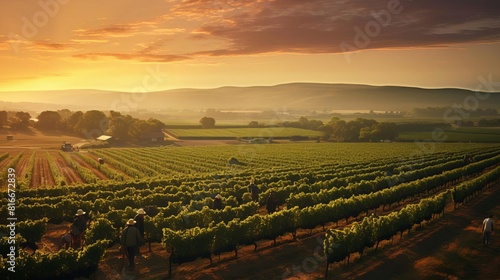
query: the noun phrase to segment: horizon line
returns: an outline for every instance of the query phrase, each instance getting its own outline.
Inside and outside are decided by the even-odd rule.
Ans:
[[[214,87],[201,87],[197,88],[183,87],[175,88],[144,92],[142,93],[155,93],[168,91],[183,90],[212,90],[226,88],[240,88],[263,87],[274,87],[287,85],[300,84],[332,85],[364,86],[375,87],[392,87],[411,88],[429,90],[437,90],[448,89],[465,90],[470,91],[477,92],[500,93],[500,91],[489,92],[487,91],[478,91],[472,88],[458,87],[449,86],[447,87],[427,87],[407,85],[391,84],[374,84],[352,83],[338,83],[316,82],[299,81],[297,82],[293,82],[283,83],[264,85],[226,85]],[[131,91],[125,91],[109,89],[87,88],[69,88],[65,89],[35,90],[0,90],[0,93],[8,93],[31,92],[47,92],[56,91],[60,92],[65,91],[101,91],[105,92],[128,93],[136,93]]]

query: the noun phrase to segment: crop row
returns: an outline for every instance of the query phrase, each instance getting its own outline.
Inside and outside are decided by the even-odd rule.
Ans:
[[[105,213],[113,209],[124,209],[128,206],[138,208],[150,205],[155,205],[159,207],[166,207],[173,202],[181,202],[185,205],[189,205],[198,200],[204,200],[204,205],[210,205],[211,199],[215,195],[214,190],[223,189],[222,194],[226,197],[224,203],[228,204],[231,197],[236,200],[233,204],[240,204],[242,198],[247,191],[247,187],[238,185],[236,181],[232,186],[228,185],[218,187],[209,184],[206,190],[195,191],[192,187],[186,186],[177,187],[171,186],[140,190],[131,187],[127,187],[121,190],[107,190],[103,187],[98,191],[87,192],[85,195],[71,194],[34,198],[22,195],[17,208],[17,213],[20,217],[35,218],[50,217],[51,222],[61,221],[71,216],[75,209],[82,208],[91,209],[95,213]],[[375,188],[366,188],[369,184],[363,181],[356,183],[359,177],[354,174],[351,183],[348,179],[349,187],[331,188],[328,192],[310,193],[306,195],[310,197],[316,195],[324,200],[314,200],[302,198],[307,194],[297,193],[297,189],[302,185],[291,183],[287,180],[282,188],[276,188],[274,184],[267,186],[262,186],[259,204],[263,204],[271,190],[283,199],[288,197],[289,209],[294,205],[311,205],[332,200],[341,197],[348,197],[354,194],[365,193],[383,188],[372,184]],[[456,163],[441,164],[432,168],[442,171],[454,166]],[[390,180],[394,181],[392,177],[381,177],[374,181],[383,184]],[[424,172],[420,172],[418,176],[412,176],[411,179],[419,179],[429,172],[423,168]],[[297,203],[301,199],[310,203]],[[7,211],[3,206],[2,212]],[[406,179],[411,178],[407,175]]]
[[[163,228],[163,236],[162,243],[171,254],[173,262],[180,263],[202,257],[210,258],[213,253],[236,250],[238,245],[251,244],[258,240],[267,239],[274,240],[279,236],[289,233],[294,234],[297,228],[308,228],[329,222],[335,222],[342,218],[359,214],[364,207],[371,208],[370,203],[381,203],[379,199],[385,195],[380,192],[375,195],[363,195],[358,198],[341,199],[325,204],[321,204],[301,209],[297,207],[277,212],[270,215],[254,215],[242,220],[236,219],[226,223],[222,222],[211,227],[205,228],[197,227],[186,230],[175,231],[169,228]],[[406,215],[400,214],[401,217],[408,217],[408,222],[412,225],[424,219],[428,220],[434,214],[441,213],[447,200],[450,196],[450,191],[448,190],[428,199],[424,199],[416,206],[408,206],[403,209],[412,209],[413,215]],[[397,227],[384,224],[383,220],[376,225],[377,240],[387,239],[399,231],[409,229],[409,224]],[[494,181],[498,181],[499,166],[496,169],[478,177],[474,184],[483,186]],[[326,247],[330,255],[329,260],[334,261],[338,259],[330,252],[335,252]],[[313,217],[315,222],[310,222]],[[336,244],[335,241],[328,244]],[[355,210],[350,213],[349,209]],[[355,246],[351,248],[360,249]]]

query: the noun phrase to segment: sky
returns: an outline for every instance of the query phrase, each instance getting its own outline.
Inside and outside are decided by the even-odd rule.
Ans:
[[[475,89],[485,81],[500,81],[500,1],[496,0],[376,0],[163,0],[0,0],[0,91],[56,90],[63,89],[94,89],[133,92],[147,92],[179,88],[212,88],[227,86],[273,85],[294,82],[349,83],[376,85],[399,85],[429,88],[449,87]]]

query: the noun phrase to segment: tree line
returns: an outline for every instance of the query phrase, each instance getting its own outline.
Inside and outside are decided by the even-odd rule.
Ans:
[[[138,141],[145,135],[158,132],[165,128],[165,124],[157,119],[151,118],[147,120],[142,120],[111,110],[107,116],[103,111],[93,110],[84,112],[80,111],[71,111],[66,109],[55,111],[43,111],[34,120],[28,112],[14,112],[0,111],[0,127],[9,126],[12,131],[27,129],[33,127],[41,131],[47,131],[56,130],[69,133],[73,133],[79,136],[87,138],[95,138],[105,134],[124,141]]]
[[[304,117],[300,117],[298,121],[284,122],[282,126],[301,128],[322,131],[324,139],[342,142],[369,141],[394,140],[398,135],[398,130],[395,123],[383,122],[378,122],[372,119],[358,118],[354,120],[348,121],[343,120],[337,117],[333,117],[329,122],[325,123],[319,120],[310,120]]]

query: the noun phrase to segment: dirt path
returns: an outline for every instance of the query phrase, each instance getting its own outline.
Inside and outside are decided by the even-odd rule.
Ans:
[[[59,152],[54,152],[50,154],[54,159],[58,166],[61,173],[64,177],[67,184],[81,183],[83,181],[73,168],[69,167],[67,163],[58,153]]]
[[[108,168],[113,170],[114,171],[118,174],[119,174],[125,177],[126,178],[131,178],[130,176],[125,173],[121,170],[115,167],[114,166],[107,163],[105,163]],[[96,161],[98,161],[98,160],[100,157],[93,154],[93,153],[86,151],[81,151],[78,153],[82,153],[87,156],[90,157]]]
[[[31,155],[31,153],[29,153],[25,152],[15,167],[15,169],[17,173],[18,178],[24,178],[25,175],[27,171],[26,168],[29,161],[29,159]]]
[[[94,167],[88,163],[86,162],[77,155],[75,154],[71,154],[70,157],[74,160],[80,165],[92,171],[96,176],[102,180],[109,180],[109,178],[103,173],[99,170]]]

